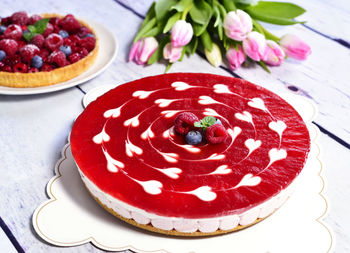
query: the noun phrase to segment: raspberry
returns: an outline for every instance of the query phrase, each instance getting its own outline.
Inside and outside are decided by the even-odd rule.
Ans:
[[[21,40],[19,40],[18,42],[17,40],[18,46],[18,50],[19,50],[23,47],[27,45],[27,43]]]
[[[36,15],[33,15],[29,18],[28,23],[28,25],[32,25],[36,23],[38,21],[42,19],[43,18],[39,15],[35,14]]]
[[[178,134],[182,135],[186,135],[189,131],[195,129],[194,124],[195,122],[199,121],[198,117],[192,113],[188,112],[183,112],[176,117],[174,122],[175,126],[175,130]]]
[[[45,40],[45,38],[40,34],[35,35],[31,40],[30,43],[35,45],[40,48],[42,48],[44,44]]]
[[[75,44],[68,38],[64,38],[63,41],[63,45],[70,46],[71,47]],[[62,35],[61,37],[63,37]]]
[[[46,63],[45,62],[41,68],[41,71],[45,72],[49,72],[49,71],[53,70],[53,68],[50,64]]]
[[[15,65],[16,64],[21,62],[21,57],[17,54],[14,55],[6,57],[6,59],[4,61],[5,65],[11,66],[11,67]]]
[[[63,41],[62,37],[57,34],[53,33],[54,34],[51,34],[46,38],[45,43],[46,48],[47,48],[52,51],[53,51],[63,45]]]
[[[61,20],[57,17],[52,17],[52,19],[51,17],[49,21],[53,26],[57,26],[59,24],[59,20]]]
[[[4,36],[9,39],[20,40],[22,36],[22,30],[20,26],[15,24],[11,24],[13,25],[9,25],[5,31]]]
[[[14,65],[13,68],[13,72],[27,73],[28,69],[27,65],[23,63],[18,63]]]
[[[70,41],[73,43],[71,46],[74,46],[79,44],[80,40],[79,36],[75,35],[71,35],[73,36],[69,36]]]
[[[6,55],[10,56],[15,54],[18,48],[18,44],[15,40],[9,39],[4,39],[0,41],[0,49],[4,51],[5,51]]]
[[[54,51],[48,58],[48,62],[52,64],[56,64],[59,67],[65,66],[66,62],[66,55],[61,51]]]
[[[74,63],[80,60],[81,58],[80,54],[78,53],[74,53],[72,54],[68,57],[68,58],[71,63]]]
[[[1,24],[6,26],[10,24],[11,24],[11,17],[3,17],[5,18],[1,18]]]
[[[82,38],[79,43],[80,46],[86,48],[89,52],[92,51],[95,47],[95,45],[96,41],[94,37],[84,37],[86,38]]]
[[[30,63],[33,57],[36,55],[40,52],[40,50],[37,46],[32,44],[29,44],[21,48],[19,52],[22,58],[22,61],[25,63]]]
[[[79,22],[77,21],[73,15],[69,14],[64,17],[64,18],[60,20],[59,24],[62,28],[68,32],[74,32],[78,31],[81,26]]]
[[[54,28],[52,24],[50,23],[48,23],[46,28],[44,32],[41,34],[45,37],[46,37],[53,33]]]
[[[221,143],[225,141],[228,135],[226,130],[224,126],[220,124],[215,124],[207,128],[206,133],[206,138],[208,142],[212,144],[216,144]]]
[[[50,54],[50,53],[47,49],[43,48],[45,49],[41,49],[39,53],[39,56],[44,60],[42,61],[46,61],[48,57]]]
[[[34,73],[39,72],[38,68],[30,68],[28,71],[28,73]]]
[[[77,35],[81,38],[85,37],[87,34],[91,33],[90,29],[89,29],[86,27],[81,27],[78,32]]]
[[[2,69],[2,71],[7,72],[12,72],[12,70],[11,66],[6,65],[6,67],[5,65]]]
[[[82,48],[78,50],[78,52],[81,56],[82,58],[88,55],[89,52],[86,50],[88,49]]]
[[[0,65],[0,69],[3,69],[1,68],[5,66],[5,65],[1,60]]]
[[[22,12],[16,12],[12,14],[11,19],[12,23],[15,24],[21,25],[25,25],[27,24],[29,19],[27,13],[24,11],[20,11]]]

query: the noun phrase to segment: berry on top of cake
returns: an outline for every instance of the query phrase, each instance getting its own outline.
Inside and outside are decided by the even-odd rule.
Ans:
[[[11,16],[1,18],[0,23],[0,74],[4,72],[16,72],[27,73],[46,72],[55,70],[59,68],[71,65],[87,57],[96,47],[96,39],[95,34],[89,26],[83,22],[76,19],[74,15],[70,14],[63,16],[55,14],[34,15],[30,16],[24,11],[20,11],[12,14]],[[0,85],[12,86],[8,74],[5,78],[0,78]],[[74,69],[73,77],[82,72]],[[32,80],[28,80],[29,83],[36,83]],[[46,83],[38,85],[47,85],[52,83]],[[24,85],[19,87],[26,87],[26,83]],[[84,64],[89,66],[92,64]],[[40,81],[35,82],[40,84]]]

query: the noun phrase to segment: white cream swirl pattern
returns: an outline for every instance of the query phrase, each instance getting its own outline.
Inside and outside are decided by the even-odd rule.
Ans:
[[[125,141],[125,152],[126,156],[133,159],[137,159],[148,167],[157,171],[162,175],[173,180],[176,180],[185,175],[182,168],[171,166],[182,161],[190,161],[181,157],[175,152],[168,152],[160,149],[152,144],[152,140],[158,138],[153,129],[156,120],[164,118],[167,119],[172,119],[178,114],[187,110],[179,109],[175,109],[177,104],[189,98],[163,98],[159,97],[152,102],[154,106],[145,109],[138,113],[134,116],[123,121],[123,125],[127,130],[127,135]],[[216,192],[220,192],[224,189],[217,189],[208,185],[204,185],[188,191],[180,191],[173,187],[169,187],[159,180],[151,180],[145,181],[130,176],[127,172],[127,168],[122,160],[123,155],[118,158],[114,158],[109,154],[105,144],[110,141],[111,137],[106,131],[106,125],[108,121],[121,117],[123,107],[129,104],[136,103],[138,99],[145,100],[150,99],[150,95],[167,89],[160,89],[151,91],[139,90],[132,93],[133,98],[116,108],[106,110],[103,115],[107,120],[100,133],[93,137],[93,142],[97,145],[101,145],[106,161],[106,168],[112,173],[122,172],[131,180],[140,185],[146,193],[153,195],[161,194],[164,191],[170,191],[176,194],[187,194],[196,196],[200,200],[208,202],[213,201],[217,198]],[[262,144],[261,140],[256,139],[257,134],[252,114],[249,110],[238,111],[234,108],[227,105],[208,95],[204,95],[198,94],[198,104],[205,107],[201,108],[203,116],[211,116],[219,118],[226,122],[231,122],[217,110],[221,105],[235,111],[231,114],[238,120],[251,124],[254,130],[254,138],[248,138],[244,141],[244,145],[248,150],[246,156],[237,163],[238,164],[252,156],[255,151],[260,148]],[[260,184],[261,179],[258,175],[265,171],[275,162],[287,158],[287,152],[279,147],[281,146],[283,132],[287,127],[283,121],[275,119],[269,123],[268,128],[277,133],[279,137],[279,146],[270,150],[268,154],[269,158],[269,164],[255,175],[250,173],[245,174],[236,185],[223,190],[228,191],[232,191],[244,186],[247,187],[254,187]],[[213,171],[198,175],[215,176],[219,175],[222,176],[231,175],[235,164],[225,164],[226,154],[234,144],[236,140],[244,130],[238,126],[228,126],[228,132],[231,140],[225,149],[218,153],[212,153],[200,159],[192,159],[193,162],[210,161],[214,161],[223,162]],[[144,129],[137,137],[145,142],[165,161],[170,164],[168,167],[162,168],[147,163],[142,156],[146,155],[143,148],[136,145],[131,141],[130,134],[138,128]],[[161,137],[175,147],[181,148],[191,154],[200,154],[203,148],[190,145],[177,143],[174,138],[173,128],[168,128],[161,133]],[[149,111],[154,109],[154,107],[164,108],[159,114],[158,118],[145,129],[142,125],[140,118]],[[262,99],[258,97],[246,100],[249,107],[261,110],[272,116]],[[199,88],[203,89],[208,87],[198,86],[191,86],[184,82],[174,82],[169,89],[173,89],[177,92],[185,92],[189,89]],[[212,87],[214,93],[243,97],[235,92],[230,91],[229,87],[223,84],[217,84]],[[215,107],[206,107],[209,105],[215,105]]]

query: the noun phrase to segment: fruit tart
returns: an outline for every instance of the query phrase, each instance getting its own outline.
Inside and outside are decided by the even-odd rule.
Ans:
[[[11,14],[11,16],[2,18],[0,22],[0,85],[4,86],[20,88],[46,86],[62,82],[73,78],[79,75],[91,67],[97,57],[98,49],[98,40],[94,31],[89,25],[82,21],[77,19],[71,14],[65,16],[61,16],[57,14],[46,14],[29,16],[26,12],[22,11]]]

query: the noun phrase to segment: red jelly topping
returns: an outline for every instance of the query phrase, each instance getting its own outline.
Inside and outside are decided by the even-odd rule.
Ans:
[[[286,102],[272,92],[243,80],[227,77],[205,74],[176,73],[144,78],[117,87],[90,104],[75,122],[71,135],[71,145],[74,159],[84,175],[103,191],[128,204],[154,214],[171,217],[198,218],[216,217],[240,213],[264,202],[277,194],[291,183],[303,168],[310,146],[308,130],[299,114]],[[227,131],[228,136],[223,143],[213,145],[204,143],[197,146],[191,146],[185,143],[183,136],[174,133],[173,127],[176,116],[183,112],[191,112],[200,119],[206,116],[212,116],[220,120]]]

